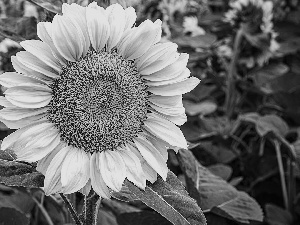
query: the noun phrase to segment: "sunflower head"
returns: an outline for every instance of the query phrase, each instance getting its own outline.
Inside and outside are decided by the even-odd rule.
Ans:
[[[55,15],[53,22],[40,22],[37,27],[39,40],[28,40],[20,43],[25,50],[17,53],[11,59],[16,72],[5,73],[0,76],[0,83],[7,88],[5,96],[0,98],[0,104],[5,107],[0,112],[0,120],[10,128],[17,130],[2,141],[2,149],[13,149],[19,160],[30,162],[38,162],[37,170],[45,175],[45,194],[59,193],[71,193],[82,190],[86,195],[92,187],[101,197],[110,198],[110,190],[119,191],[126,178],[142,189],[146,187],[146,181],[155,182],[158,173],[165,180],[168,172],[166,164],[168,147],[176,148],[187,148],[187,143],[181,131],[176,125],[181,125],[187,120],[182,102],[182,94],[192,90],[199,82],[198,78],[190,77],[190,72],[187,68],[188,54],[178,54],[176,43],[159,43],[161,38],[161,21],[153,22],[148,19],[135,28],[136,13],[132,7],[124,9],[118,4],[114,4],[104,9],[94,2],[85,7],[74,4],[63,4],[62,15]]]
[[[267,33],[271,31],[273,27],[272,19],[273,15],[272,13],[273,5],[272,1],[254,0],[236,0],[230,4],[231,8],[225,15],[225,20],[229,22],[234,26],[238,28],[241,27],[248,33],[253,34],[262,32]]]

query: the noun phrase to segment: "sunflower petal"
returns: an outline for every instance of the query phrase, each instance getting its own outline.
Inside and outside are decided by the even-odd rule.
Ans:
[[[89,154],[88,154],[80,149],[74,148],[70,148],[70,149],[63,162],[61,170],[61,182],[64,194],[68,194],[76,192],[85,186],[88,181],[90,177],[89,168],[90,159]]]
[[[156,95],[167,96],[171,96],[184,94],[194,89],[200,82],[201,81],[197,78],[195,77],[191,77],[179,82],[165,85],[157,86],[153,86],[148,88],[148,91]]]
[[[4,92],[6,99],[16,106],[26,108],[39,108],[44,107],[50,103],[51,99],[51,89],[48,87],[44,85],[38,84],[34,84],[26,85],[26,87],[25,84],[22,86],[18,86],[10,88]]]
[[[106,15],[104,14],[104,10],[103,8],[96,5],[96,7],[87,7],[87,11],[86,15],[88,32],[91,42],[92,45],[95,50],[99,50],[103,48],[106,44],[110,35],[110,26],[107,19]]]
[[[120,191],[122,187],[122,185],[126,177],[126,169],[125,164],[122,158],[118,152],[119,151],[111,151],[107,150],[109,151],[104,151],[100,153],[99,161],[101,174],[104,181],[108,187],[115,191]]]
[[[109,199],[111,196],[109,192],[108,188],[103,179],[100,171],[99,158],[100,157],[99,153],[93,153],[93,154],[91,157],[90,165],[91,181],[93,190],[101,197]]]
[[[72,22],[72,19],[66,16],[55,15],[52,24],[52,38],[54,45],[58,51],[63,57],[69,61],[74,62],[78,60],[83,55],[85,43],[83,42],[85,41],[84,36],[79,26],[76,22]]]
[[[42,83],[41,81],[36,79],[32,77],[25,76],[18,73],[12,72],[6,72],[0,75],[0,84],[3,86],[8,88],[20,85],[24,83],[33,83],[33,84],[37,83],[41,84]]]
[[[60,71],[61,73],[61,66],[59,62],[53,55],[51,51],[51,48],[45,43],[41,41],[37,40],[28,40],[20,42],[20,45],[27,51],[33,55],[37,57],[43,62],[52,68],[59,73]]]
[[[144,137],[140,135],[134,139],[134,142],[142,156],[153,169],[154,169],[165,181],[167,176],[168,170],[167,166],[162,156],[156,148]]]
[[[150,113],[152,114],[148,114],[148,118],[144,123],[144,128],[148,131],[153,135],[165,141],[171,145],[171,146],[175,146],[187,149],[187,143],[185,138],[181,130],[175,125],[171,122],[157,115],[158,114]]]
[[[123,34],[125,28],[126,22],[125,10],[123,9],[121,5],[117,4],[113,4],[106,8],[106,12],[108,17],[108,21],[110,25],[110,36],[108,40],[107,45],[108,50],[110,50],[116,46],[120,40]]]
[[[63,148],[53,157],[53,158],[50,163],[46,172],[44,183],[44,190],[46,195],[54,194],[59,192],[62,193],[61,175],[61,171],[63,163],[71,148],[68,146]]]
[[[125,149],[118,149],[118,153],[120,154],[124,161],[126,166],[127,172],[127,176],[128,180],[134,183],[135,185],[144,190],[146,186],[146,180],[144,176],[140,161],[138,157],[133,153],[132,153],[130,149],[126,144],[124,148]]]

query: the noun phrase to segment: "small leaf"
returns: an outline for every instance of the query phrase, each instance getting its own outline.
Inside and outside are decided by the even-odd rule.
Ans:
[[[273,132],[278,134],[283,137],[288,133],[288,126],[284,120],[279,117],[275,115],[265,115],[267,116],[260,117],[256,124],[256,128],[258,133],[262,136],[266,135],[269,132]]]
[[[265,208],[266,210],[266,219],[270,225],[291,225],[293,222],[293,218],[290,212],[279,207],[275,205],[271,204],[266,204]]]
[[[0,159],[0,183],[2,183],[8,186],[13,186],[34,187],[42,187],[43,185],[44,176],[41,173],[37,172],[33,166],[23,163],[13,161],[9,161]]]
[[[217,107],[217,105],[215,102],[208,100],[199,103],[195,103],[191,101],[185,100],[183,100],[183,104],[185,108],[186,113],[191,116],[200,115],[198,114],[204,115],[208,115],[216,111]]]
[[[232,173],[232,169],[231,167],[224,164],[217,164],[207,167],[210,171],[211,172],[217,176],[221,177],[222,179],[227,180],[231,177]]]
[[[127,188],[131,193],[126,192],[126,200],[139,200],[145,203],[145,204],[159,213],[175,225],[206,225],[206,220],[202,211],[197,204],[194,199],[189,196],[184,187],[180,181],[173,173],[169,171],[168,176],[165,183],[160,176],[155,183],[148,185],[145,189],[145,191],[141,190],[126,179],[125,186],[126,184]],[[117,197],[114,193],[113,196],[119,198],[122,193],[117,193]]]
[[[221,178],[212,174],[209,170],[202,166],[196,159],[190,151],[184,150],[180,150],[178,156],[179,163],[185,175],[188,190],[191,196],[196,199],[199,206],[205,211],[209,211],[232,220],[243,223],[248,223],[252,220],[261,222],[263,219],[263,213],[260,207],[256,201],[246,193],[239,191]]]
[[[171,223],[159,214],[155,212],[147,211],[144,211],[140,212],[126,213],[120,214],[117,218],[118,224],[121,225],[169,225],[173,224]]]
[[[264,136],[269,132],[273,132],[283,137],[288,133],[289,129],[287,124],[284,120],[279,117],[275,115],[271,115],[261,116],[259,114],[255,113],[246,113],[248,114],[241,115],[239,118],[242,120],[250,122],[255,124],[258,134],[263,137]]]

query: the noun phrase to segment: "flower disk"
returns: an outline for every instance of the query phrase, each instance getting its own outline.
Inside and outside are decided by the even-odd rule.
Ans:
[[[145,118],[147,110],[147,96],[146,87],[138,73],[137,69],[132,62],[126,60],[115,52],[110,53],[105,51],[89,51],[86,56],[81,59],[77,62],[70,62],[64,67],[60,78],[55,81],[51,86],[53,92],[51,102],[49,103],[48,118],[60,131],[61,138],[70,145],[91,153],[106,150],[113,150],[132,139],[141,129],[142,122]]]

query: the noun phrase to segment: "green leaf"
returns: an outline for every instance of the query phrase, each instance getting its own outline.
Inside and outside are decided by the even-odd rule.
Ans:
[[[256,129],[259,135],[263,137],[264,136],[270,132],[273,132],[283,137],[288,133],[289,129],[289,128],[287,124],[284,120],[279,117],[275,115],[271,115],[261,116],[259,114],[255,113],[250,113],[242,115],[239,118],[242,120],[250,122],[255,124]]]
[[[36,32],[37,23],[36,18],[32,17],[22,17],[18,18],[14,17],[7,17],[9,18],[4,18],[0,19],[0,36],[2,36],[13,40],[18,42],[23,41],[29,39],[37,39],[37,30]]]
[[[164,181],[159,177],[156,182],[147,186],[144,191],[140,189],[130,182],[126,180],[125,184],[127,188],[124,188],[125,192],[118,193],[114,193],[113,196],[119,198],[125,196],[122,200],[139,200],[145,203],[145,204],[159,213],[175,225],[206,225],[206,220],[202,211],[197,204],[195,200],[190,197],[184,188],[184,187],[180,181],[173,173],[169,171],[168,176],[166,181]]]
[[[273,91],[272,87],[270,86],[270,82],[278,77],[283,75],[289,71],[289,67],[286,65],[282,63],[274,63],[270,64],[261,68],[256,69],[248,74],[249,76],[253,77],[254,81],[257,86],[261,88],[261,90],[266,92],[267,93],[272,93]]]
[[[243,223],[249,223],[250,220],[259,221],[263,221],[263,213],[261,208],[255,200],[246,193],[239,191],[221,178],[213,174],[199,163],[190,151],[184,150],[179,150],[178,157],[179,163],[185,175],[188,190],[191,196],[196,199],[199,206],[205,211],[210,211],[223,217]]]
[[[36,171],[34,166],[19,162],[0,159],[0,183],[2,183],[8,186],[13,186],[34,187],[42,187],[43,185],[44,176],[40,173]]]
[[[266,204],[265,208],[266,210],[266,219],[270,225],[289,225],[293,224],[293,218],[290,212],[279,207],[275,205],[271,204]]]
[[[207,168],[211,171],[209,172],[211,172],[215,175],[220,177],[225,180],[227,180],[231,177],[232,173],[232,169],[231,167],[224,164],[214,164],[216,165],[212,165]]]
[[[56,13],[61,13],[62,4],[63,4],[61,0],[29,0],[34,3],[51,12]]]
[[[177,43],[180,46],[196,48],[209,48],[214,44],[217,39],[217,38],[215,35],[211,34],[204,34],[206,35],[193,36],[195,37],[187,36],[183,36],[173,39],[173,42]]]
[[[12,208],[0,208],[0,224],[3,225],[28,225],[30,221],[28,217],[23,213],[19,211]]]
[[[120,214],[117,218],[118,224],[121,225],[169,225],[173,224],[171,223],[159,214],[155,212],[147,211],[144,211],[140,212],[126,213]]]

